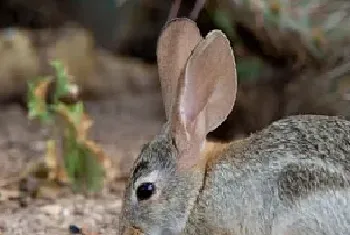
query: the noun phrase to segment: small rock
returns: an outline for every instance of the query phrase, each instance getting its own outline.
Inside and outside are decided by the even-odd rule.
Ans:
[[[45,213],[49,215],[53,215],[56,216],[60,215],[60,214],[62,211],[62,207],[59,205],[49,205],[41,207],[41,210]]]
[[[118,209],[122,207],[122,200],[120,199],[119,199],[115,200],[115,202],[113,203],[113,207],[119,208]]]
[[[31,145],[29,146],[33,149],[31,150],[38,151],[44,151],[46,148],[46,142],[40,140],[38,141],[33,141]]]
[[[68,208],[64,208],[63,211],[62,215],[63,214],[65,216],[67,216],[71,214],[71,212]]]
[[[69,228],[69,232],[72,234],[81,234],[82,233],[82,229],[78,227],[75,225],[70,225]]]

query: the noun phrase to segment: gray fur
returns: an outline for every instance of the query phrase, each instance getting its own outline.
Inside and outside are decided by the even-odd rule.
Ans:
[[[303,115],[305,116],[294,116],[274,122],[270,126],[240,143],[232,143],[222,155],[215,159],[213,164],[204,171],[199,170],[179,172],[176,168],[177,149],[167,129],[143,148],[135,164],[136,168],[141,162],[148,161],[148,167],[140,168],[136,176],[132,174],[126,189],[121,220],[121,233],[125,235],[124,228],[133,226],[141,229],[147,235],[169,234],[206,235],[212,234],[241,235],[299,235],[303,234],[318,235],[350,234],[350,192],[349,188],[350,170],[350,122],[335,117]],[[138,202],[132,201],[133,183],[138,178],[156,170],[162,175],[156,181],[160,196],[155,200]]]

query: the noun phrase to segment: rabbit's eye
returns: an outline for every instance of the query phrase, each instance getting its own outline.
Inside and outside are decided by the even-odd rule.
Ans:
[[[146,200],[150,199],[153,194],[155,193],[156,187],[153,183],[152,183],[146,182],[148,183],[143,183],[137,188],[136,195],[138,200]]]

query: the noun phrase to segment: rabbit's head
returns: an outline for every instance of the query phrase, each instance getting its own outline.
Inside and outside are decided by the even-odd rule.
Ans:
[[[176,19],[168,22],[161,33],[158,43],[157,50],[158,65],[167,122],[158,136],[143,147],[139,156],[135,162],[126,188],[120,223],[121,234],[179,234],[184,228],[192,208],[199,195],[205,175],[206,157],[205,151],[206,135],[220,125],[226,118],[232,109],[235,101],[237,85],[234,56],[228,40],[220,30],[212,30],[205,38],[201,37],[199,30],[194,22],[188,19]]]

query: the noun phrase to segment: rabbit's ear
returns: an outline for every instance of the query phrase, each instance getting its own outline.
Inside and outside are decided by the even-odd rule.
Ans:
[[[178,148],[180,152],[179,161],[180,165],[190,167],[200,162],[201,149],[204,145],[207,134],[219,126],[226,118],[231,111],[235,103],[237,86],[235,62],[234,56],[228,40],[224,34],[218,30],[213,30],[197,46],[188,60],[184,73],[180,82],[180,90],[177,102],[172,128]]]
[[[162,94],[165,110],[167,120],[170,119],[172,109],[175,102],[178,90],[178,80],[185,67],[187,61],[193,50],[202,39],[198,27],[194,21],[184,18],[179,18],[170,21],[165,25],[159,37],[157,47],[157,59],[159,75],[161,84]]]

